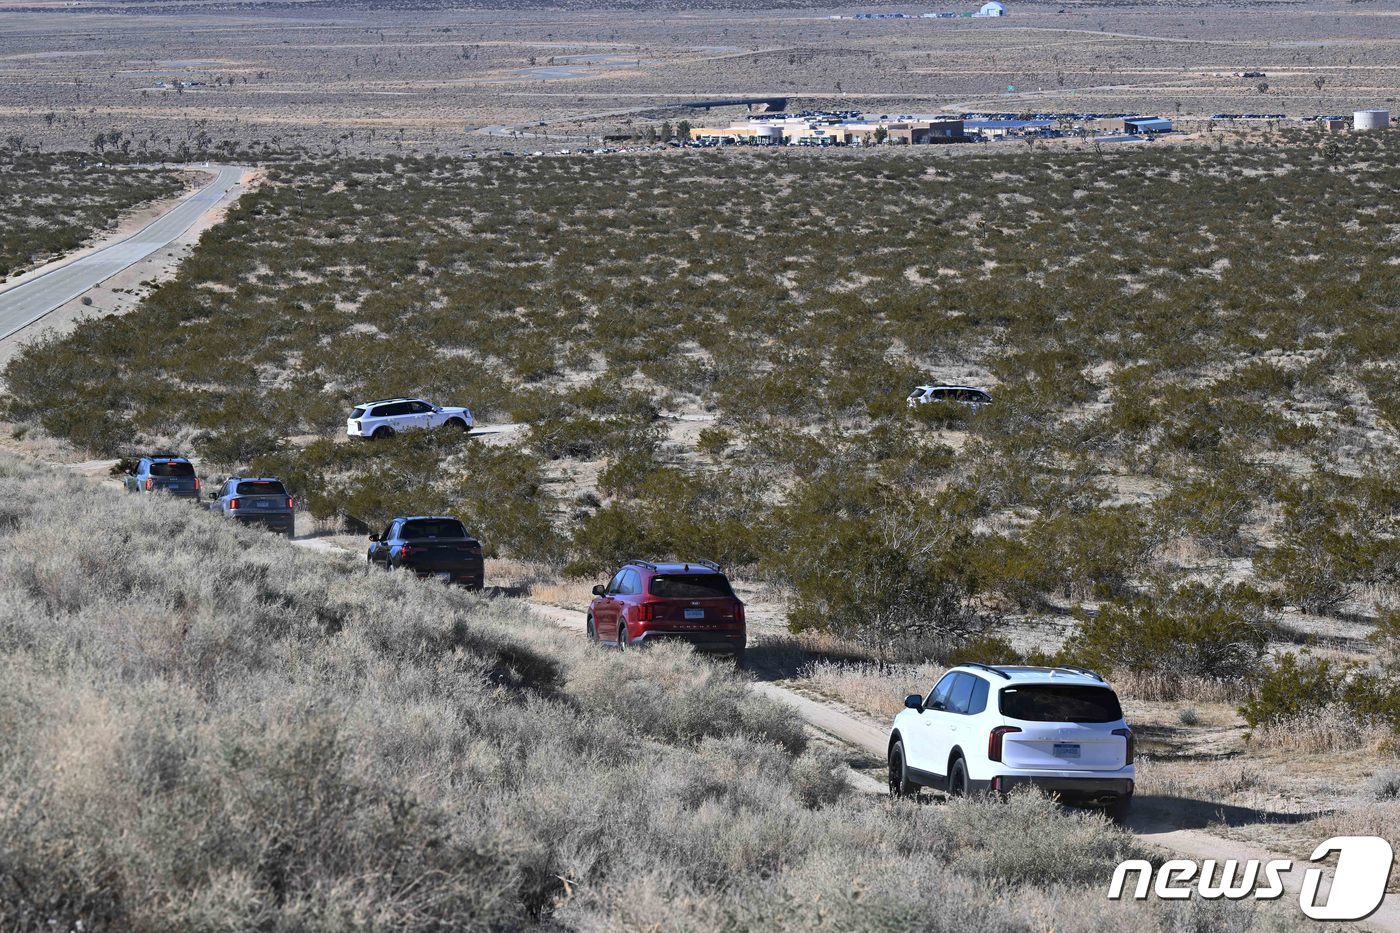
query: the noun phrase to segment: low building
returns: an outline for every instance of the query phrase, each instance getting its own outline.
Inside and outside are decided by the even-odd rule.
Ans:
[[[1161,133],[1171,132],[1173,128],[1171,121],[1167,119],[1158,117],[1128,117],[1123,120],[1124,132],[1133,135],[1151,135]]]
[[[1317,121],[1322,125],[1325,132],[1335,134],[1342,133],[1346,133],[1350,127],[1349,121],[1343,117],[1327,117]]]
[[[783,141],[782,127],[777,125],[755,124],[736,124],[729,127],[695,127],[690,130],[690,139],[695,142],[715,144],[724,144],[741,143],[756,145],[777,145]]]
[[[1032,136],[1043,135],[1053,127],[1054,121],[1046,119],[1040,120],[993,119],[989,120],[964,120],[963,125],[967,134],[990,139],[1021,136]]]
[[[978,12],[972,15],[980,17],[1001,17],[1007,15],[1005,6],[995,0],[990,0],[990,2],[985,3]]]

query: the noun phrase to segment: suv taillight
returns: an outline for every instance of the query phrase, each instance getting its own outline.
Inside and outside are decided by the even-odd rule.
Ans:
[[[194,481],[194,488],[197,493],[201,490],[201,481],[197,476]]]
[[[286,501],[286,507],[288,510],[292,510],[295,508],[294,503],[294,499],[289,496]]]
[[[1021,732],[1022,728],[1009,726],[999,726],[992,729],[989,735],[987,756],[990,761],[1002,762],[1003,758],[1004,735]]]
[[[411,557],[413,553],[412,547],[408,544],[400,545],[399,554],[400,558],[405,559]]]
[[[745,607],[742,602],[737,602],[734,613],[734,618],[736,623],[742,624],[746,622]]]
[[[231,498],[228,502],[228,506],[230,510],[238,510],[241,504],[239,498]]]
[[[653,603],[646,602],[639,604],[636,608],[635,621],[644,623],[653,622],[656,618],[656,605]]]
[[[152,490],[154,484],[153,479],[148,477],[145,482],[145,489],[148,491]]]
[[[1112,734],[1125,737],[1126,742],[1125,765],[1133,765],[1135,756],[1135,739],[1132,730],[1128,728],[1114,729]]]

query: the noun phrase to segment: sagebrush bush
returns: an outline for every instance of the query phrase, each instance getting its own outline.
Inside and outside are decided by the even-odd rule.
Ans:
[[[1197,582],[1120,602],[1103,603],[1095,613],[1076,610],[1078,625],[1060,653],[1063,660],[1097,669],[1160,673],[1231,681],[1251,675],[1263,656],[1275,624],[1269,603],[1261,593],[1245,585],[1208,586]]]

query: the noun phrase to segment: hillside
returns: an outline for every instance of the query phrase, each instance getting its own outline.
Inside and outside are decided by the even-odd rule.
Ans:
[[[0,463],[0,659],[0,879],[0,925],[10,929],[328,929],[911,929],[1189,929],[1262,927],[1240,904],[1113,905],[1101,893],[1114,864],[1137,851],[1131,839],[1094,814],[1064,814],[1032,796],[1001,804],[894,805],[850,792],[833,755],[811,747],[787,711],[750,695],[730,672],[681,653],[659,650],[617,657],[535,621],[516,600],[478,597],[389,574],[224,525],[177,503],[125,498],[8,455]]]

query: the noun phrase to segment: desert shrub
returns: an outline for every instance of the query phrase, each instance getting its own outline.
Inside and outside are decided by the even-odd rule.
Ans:
[[[1393,608],[1380,611],[1373,630],[1366,638],[1377,647],[1380,665],[1392,673],[1400,673],[1400,609]]]
[[[1366,500],[1364,487],[1354,479],[1324,473],[1306,480],[1297,481],[1280,490],[1284,513],[1277,546],[1255,556],[1255,567],[1262,576],[1280,580],[1286,599],[1310,612],[1326,612],[1353,596],[1361,586],[1400,582],[1400,538],[1395,536],[1395,512],[1375,509]]]
[[[1264,668],[1257,677],[1253,692],[1240,707],[1241,714],[1251,727],[1281,723],[1329,709],[1341,710],[1342,717],[1354,727],[1375,723],[1400,733],[1400,685],[1394,677],[1365,670],[1353,663],[1339,663],[1326,658],[1286,652]]]
[[[632,498],[614,500],[585,517],[573,534],[569,572],[579,574],[608,573],[620,563],[631,558],[712,559],[727,566],[752,564],[761,552],[764,515],[754,497],[745,493],[745,482],[738,476],[690,474],[672,467],[658,467],[639,477],[628,476],[626,488],[614,491],[631,491]],[[611,465],[606,472],[607,485],[614,486],[626,467]]]
[[[1263,656],[1274,625],[1270,604],[1261,593],[1245,585],[1211,586],[1196,583],[1160,589],[1152,594],[1104,603],[1095,614],[1076,609],[1077,627],[1061,651],[1063,660],[1102,670],[1148,671],[1217,679],[1233,679],[1249,675]]]
[[[1384,768],[1373,775],[1368,783],[1368,792],[1372,798],[1378,801],[1394,800],[1400,797],[1400,770],[1392,768]]]
[[[968,604],[977,584],[963,556],[972,538],[966,527],[936,508],[865,477],[834,473],[803,484],[775,514],[772,526],[779,531],[766,542],[765,564],[791,585],[796,598],[789,611],[789,625],[795,631],[813,630],[828,632],[886,650],[907,650],[918,642],[938,643],[967,634],[981,625]]]

